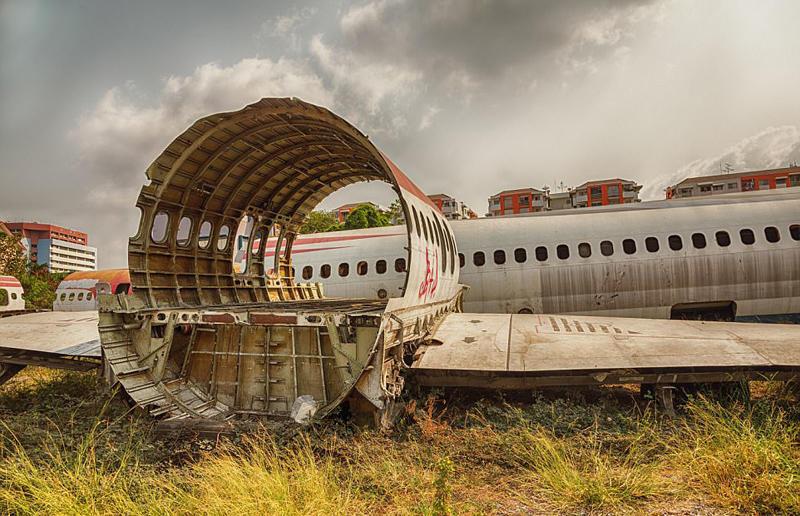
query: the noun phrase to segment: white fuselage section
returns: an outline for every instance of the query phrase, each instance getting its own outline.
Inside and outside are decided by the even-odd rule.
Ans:
[[[800,192],[784,192],[691,202],[647,202],[635,208],[590,209],[504,218],[491,218],[451,222],[461,260],[460,281],[470,287],[465,297],[464,311],[520,313],[589,313],[632,317],[669,318],[673,307],[688,304],[734,302],[737,317],[800,313]],[[406,255],[405,226],[390,227],[299,236],[294,245],[293,260],[298,281],[323,283],[328,297],[400,297],[403,293],[403,260]]]

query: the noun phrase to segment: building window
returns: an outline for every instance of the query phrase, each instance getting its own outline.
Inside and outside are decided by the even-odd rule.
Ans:
[[[738,188],[738,183],[728,183],[727,185],[727,189],[730,190],[737,190]]]
[[[610,197],[619,197],[620,195],[619,186],[617,185],[611,185],[607,186],[607,195]]]
[[[672,235],[668,237],[668,244],[671,250],[678,251],[682,249],[682,238],[678,235]]]
[[[397,258],[394,265],[395,271],[399,273],[406,272],[406,262],[404,258]]]
[[[647,237],[645,240],[645,246],[648,252],[654,253],[659,251],[660,247],[658,239],[655,237]]]
[[[745,229],[740,230],[740,238],[743,244],[748,245],[753,245],[755,241],[754,232],[750,229],[745,228]]]
[[[320,272],[320,276],[325,279],[330,277],[331,273],[331,267],[329,264],[325,264],[321,266]]]
[[[591,255],[591,247],[589,243],[583,242],[578,245],[578,252],[580,257],[585,258],[589,258]]]
[[[693,245],[696,249],[701,249],[705,248],[707,244],[706,239],[704,234],[700,233],[694,233],[691,238]]]
[[[789,177],[789,181],[791,186],[800,186],[800,174],[796,175],[790,175]]]
[[[302,278],[305,280],[309,280],[312,276],[313,274],[313,270],[312,266],[304,266],[302,270]]]
[[[375,269],[378,274],[383,274],[386,272],[387,268],[387,263],[386,261],[381,259],[376,262]]]
[[[519,202],[520,206],[526,206],[526,208],[529,204],[529,197],[527,196],[520,196],[519,198]]]
[[[717,244],[721,247],[727,247],[730,245],[731,241],[730,237],[727,231],[719,231],[715,233],[715,237]]]
[[[716,184],[714,185],[713,186],[713,191],[721,191],[723,190],[725,185],[721,184]]]
[[[765,236],[768,242],[772,243],[776,243],[780,241],[780,236],[779,231],[776,227],[770,226],[764,229]]]
[[[796,241],[800,241],[800,224],[795,224],[790,226],[790,234],[792,239]]]
[[[755,181],[752,177],[747,179],[742,179],[741,182],[741,187],[742,191],[750,191],[755,190]]]
[[[510,197],[504,197],[503,200],[503,205],[505,210],[509,210],[513,209],[513,198],[509,196]]]
[[[543,246],[538,246],[540,247],[536,247],[535,252],[536,259],[541,262],[547,261],[548,257],[548,252],[547,248]]]
[[[506,255],[504,251],[505,250],[495,250],[493,254],[494,262],[496,264],[501,265],[505,263],[506,261]]]
[[[460,253],[458,253],[459,261],[460,268],[463,268],[465,265],[465,258],[464,254]]]
[[[564,244],[559,244],[556,249],[556,253],[558,258],[563,260],[568,259],[570,254],[568,246]]]
[[[478,251],[473,254],[473,263],[474,265],[479,267],[484,265],[485,263],[485,256],[483,252],[482,251]]]
[[[770,183],[768,179],[760,179],[759,182],[759,190],[765,190],[770,188]]]
[[[614,250],[612,241],[605,240],[600,243],[600,250],[602,255],[605,256],[609,256],[613,255]]]
[[[636,242],[632,239],[626,239],[622,241],[623,251],[627,254],[634,254],[636,251]]]
[[[776,188],[783,188],[787,187],[787,178],[783,177],[785,178],[777,178],[775,182],[776,182]]]
[[[700,185],[700,192],[702,193],[706,193],[711,192],[711,185]]]
[[[593,198],[602,196],[602,191],[600,186],[594,186],[590,188],[590,194]]]
[[[367,274],[368,272],[368,265],[366,261],[361,261],[357,263],[356,270],[358,275],[362,276]]]
[[[527,254],[526,249],[522,248],[518,248],[514,250],[514,257],[516,262],[518,263],[522,263],[526,262],[527,258]]]

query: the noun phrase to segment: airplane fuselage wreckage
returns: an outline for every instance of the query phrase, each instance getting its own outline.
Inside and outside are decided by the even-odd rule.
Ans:
[[[176,138],[147,169],[148,181],[136,201],[142,215],[138,232],[129,242],[129,267],[133,294],[100,295],[99,333],[108,378],[121,384],[136,404],[171,421],[295,416],[299,408],[319,419],[346,402],[351,412],[366,416],[382,427],[393,420],[407,379],[426,385],[522,389],[556,385],[600,385],[606,383],[638,383],[652,386],[660,400],[669,406],[675,385],[704,382],[732,382],[757,378],[785,380],[800,376],[800,326],[672,321],[532,314],[460,314],[464,287],[460,285],[456,243],[448,222],[418,187],[361,132],[331,111],[293,98],[269,98],[236,111],[203,117]],[[375,180],[390,183],[403,207],[406,224],[405,260],[398,263],[406,274],[402,296],[388,299],[326,299],[320,284],[297,282],[292,265],[292,244],[306,216],[328,195],[351,184]],[[243,244],[247,257],[235,271],[232,257]],[[269,235],[278,235],[273,249],[266,249]]]

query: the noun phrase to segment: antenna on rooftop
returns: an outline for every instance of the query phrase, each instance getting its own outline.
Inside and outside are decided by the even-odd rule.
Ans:
[[[719,164],[720,172],[727,174],[733,171],[734,169],[732,165],[728,162],[724,162],[724,163],[720,161]]]

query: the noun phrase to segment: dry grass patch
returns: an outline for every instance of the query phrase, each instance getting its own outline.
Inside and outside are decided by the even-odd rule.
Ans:
[[[774,406],[762,405],[760,410],[747,410],[740,406],[729,408],[701,400],[687,407],[687,416],[678,423],[678,431],[672,438],[672,459],[676,470],[686,476],[694,490],[706,496],[720,506],[751,513],[775,513],[800,514],[800,426],[797,421],[789,420],[784,411]]]

